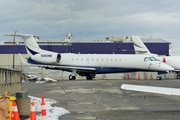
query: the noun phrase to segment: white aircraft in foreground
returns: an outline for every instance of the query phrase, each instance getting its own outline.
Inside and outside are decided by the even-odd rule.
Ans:
[[[173,67],[174,68],[173,73],[174,71],[177,75],[177,79],[180,79],[180,56],[159,56],[156,54],[151,53],[139,37],[140,36],[132,36],[132,41],[134,44],[134,48],[136,53],[139,54],[144,54],[151,55],[155,57],[161,61]],[[163,78],[161,76],[157,76],[157,79],[160,80]]]
[[[77,75],[84,76],[86,76],[87,81],[88,80],[92,80],[95,76],[96,74],[117,73],[133,72],[138,71],[172,71],[173,69],[172,67],[164,63],[159,61],[154,57],[150,55],[144,55],[116,54],[84,54],[64,53],[60,53],[44,50],[39,47],[33,35],[23,34],[16,34],[15,36],[21,37],[24,41],[27,53],[29,57],[28,59],[28,63],[36,65],[47,69],[51,69],[67,71],[73,73],[69,76],[69,80],[75,80]],[[8,34],[5,36],[14,36],[14,34]]]
[[[146,86],[142,85],[134,85],[126,84],[122,84],[121,87],[122,89],[127,90],[135,91],[144,92],[155,93],[160,94],[171,95],[175,95],[180,96],[180,89],[176,88],[161,87]]]

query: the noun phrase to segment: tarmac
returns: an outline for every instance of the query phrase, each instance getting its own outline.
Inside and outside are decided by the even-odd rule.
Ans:
[[[121,84],[128,84],[145,85],[156,86],[169,87],[180,88],[180,80],[159,80],[161,81],[155,80],[89,80],[91,81],[83,80],[70,81],[66,80],[60,80],[56,83],[51,82],[40,84],[42,83],[32,83],[34,82],[23,83],[22,86],[23,89],[28,89],[28,94],[32,96],[39,97],[43,94],[47,98],[53,99],[58,101],[59,103],[55,104],[55,106],[61,107],[66,109],[70,111],[70,113],[60,117],[59,120],[175,120],[180,119],[180,97],[176,96],[171,96],[156,94],[147,93],[141,92],[121,90]]]

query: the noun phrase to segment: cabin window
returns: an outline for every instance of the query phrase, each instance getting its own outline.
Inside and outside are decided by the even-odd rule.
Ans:
[[[103,59],[100,60],[103,61]]]
[[[106,59],[106,62],[108,62],[108,59]]]
[[[119,62],[121,62],[121,59],[119,59]]]
[[[95,60],[98,61],[98,58]]]
[[[114,59],[109,60],[112,62],[113,60]]]
[[[115,59],[115,62],[117,62],[117,59]]]
[[[76,58],[76,61],[78,61],[78,58]]]
[[[81,58],[81,61],[83,61],[83,58]]]
[[[93,61],[93,59],[90,60]]]
[[[72,62],[74,59],[75,58],[72,58]]]

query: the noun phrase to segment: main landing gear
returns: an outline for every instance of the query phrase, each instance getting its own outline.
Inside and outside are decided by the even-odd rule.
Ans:
[[[69,80],[76,80],[76,74],[77,72],[75,68],[74,70],[73,68],[72,73],[73,74],[69,75]]]
[[[162,77],[161,76],[157,76],[156,80],[157,79],[158,80],[162,80]]]
[[[96,77],[94,76],[96,75],[91,74],[90,75],[86,75],[86,80],[91,80]],[[71,74],[70,76],[69,74],[69,80],[76,80],[76,76],[75,76]]]
[[[86,78],[86,80],[91,80],[95,77],[92,75],[87,75]]]

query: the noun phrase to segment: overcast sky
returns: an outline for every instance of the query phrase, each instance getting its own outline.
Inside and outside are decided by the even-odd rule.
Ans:
[[[180,53],[180,41],[180,0],[0,0],[0,41],[9,39],[11,38],[4,37],[3,34],[8,33],[14,33],[15,30],[17,33],[21,33],[32,34],[37,35],[44,39],[55,39],[64,37],[68,33],[72,33],[74,38],[103,38],[106,36],[121,35],[125,36],[134,35],[138,35],[143,38],[146,37],[161,38],[172,42],[173,50],[172,48],[173,53]]]

